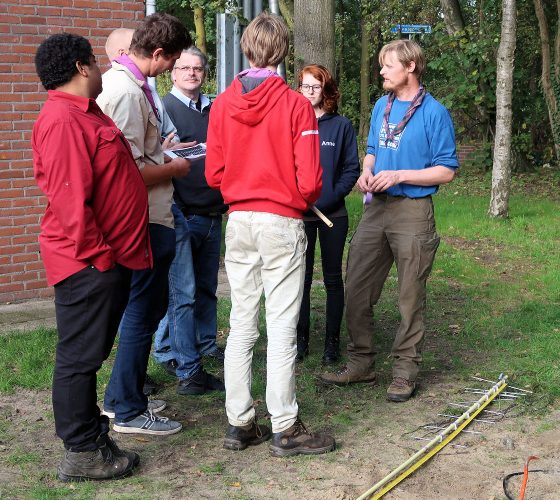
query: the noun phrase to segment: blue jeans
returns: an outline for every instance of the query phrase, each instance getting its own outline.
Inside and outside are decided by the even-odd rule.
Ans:
[[[147,398],[143,393],[143,388],[151,346],[152,337],[167,309],[168,301],[168,279],[169,269],[175,253],[175,230],[158,224],[149,224],[150,238],[153,257],[153,269],[133,271],[129,299],[120,326],[120,338],[115,361],[110,380],[105,392],[104,407],[114,409],[116,415],[115,420],[120,422],[132,420],[147,409]]]
[[[216,350],[217,314],[217,299],[216,295],[220,255],[221,233],[221,216],[184,215],[174,204],[173,209],[176,231],[176,254],[169,273],[169,303],[168,314],[160,323],[155,340],[155,358],[160,362],[176,359],[178,366],[176,372],[179,379],[186,379],[195,374],[201,366],[201,356]]]

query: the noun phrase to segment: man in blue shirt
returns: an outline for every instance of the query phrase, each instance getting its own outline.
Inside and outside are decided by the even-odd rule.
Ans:
[[[422,50],[413,40],[396,40],[383,47],[379,56],[384,89],[390,93],[377,101],[372,113],[367,150],[357,187],[365,194],[367,207],[350,244],[346,282],[347,326],[349,337],[347,366],[341,372],[322,374],[321,379],[327,384],[344,385],[359,382],[373,383],[375,379],[372,305],[377,303],[388,274],[394,261],[398,269],[400,323],[391,352],[394,361],[392,382],[387,391],[388,400],[398,402],[407,401],[415,391],[425,327],[424,322],[426,294],[426,284],[439,243],[435,222],[431,195],[437,192],[438,186],[453,181],[458,164],[452,120],[446,108],[425,91],[420,81],[426,64]]]

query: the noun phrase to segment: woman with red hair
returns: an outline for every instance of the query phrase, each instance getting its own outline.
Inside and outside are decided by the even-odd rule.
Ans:
[[[323,168],[323,185],[320,198],[315,204],[333,223],[333,227],[329,228],[311,211],[304,214],[305,231],[308,241],[304,290],[297,330],[297,360],[301,362],[308,353],[310,325],[310,290],[312,281],[316,238],[318,233],[321,252],[323,279],[327,294],[326,305],[326,326],[323,364],[328,365],[338,362],[339,356],[340,328],[344,306],[344,287],[342,277],[342,257],[348,231],[348,216],[344,199],[350,192],[360,174],[355,132],[350,121],[337,113],[340,94],[336,83],[330,73],[324,66],[313,64],[303,67],[298,76],[298,91],[310,101],[318,121],[320,149],[320,161]]]

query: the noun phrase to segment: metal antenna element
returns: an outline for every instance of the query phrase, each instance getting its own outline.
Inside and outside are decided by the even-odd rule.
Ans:
[[[507,387],[507,376],[500,375],[499,379],[480,399],[469,407],[466,411],[426,445],[402,464],[360,496],[357,500],[364,500],[370,498],[374,500],[381,498],[389,491],[412,473],[453,440],[478,415]]]

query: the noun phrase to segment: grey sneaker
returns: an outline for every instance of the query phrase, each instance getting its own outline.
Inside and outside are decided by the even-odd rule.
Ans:
[[[127,456],[115,456],[108,446],[102,446],[94,451],[78,452],[74,452],[66,450],[64,457],[57,470],[58,478],[63,482],[94,480],[100,480],[119,479],[127,476],[131,473],[134,466]]]
[[[147,410],[154,412],[152,413],[157,413],[161,411],[166,408],[166,402],[162,400],[148,400]],[[105,406],[101,414],[106,416],[111,419],[115,419],[115,414],[114,409],[109,408]]]
[[[416,385],[414,381],[410,381],[404,378],[400,377],[395,377],[390,385],[387,390],[387,399],[393,402],[406,402],[414,393],[416,389]]]
[[[134,434],[165,435],[175,434],[181,430],[182,424],[164,417],[160,417],[148,410],[129,421],[125,422],[115,422],[113,428],[115,432]]]

